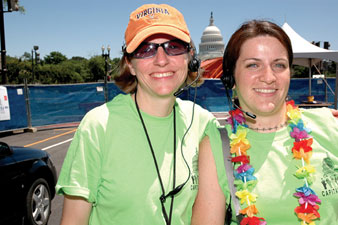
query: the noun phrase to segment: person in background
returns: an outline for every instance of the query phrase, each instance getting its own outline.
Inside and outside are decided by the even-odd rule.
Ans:
[[[338,120],[334,116],[338,112],[326,108],[306,109],[298,108],[292,100],[287,100],[287,95],[290,83],[291,69],[293,54],[290,40],[286,33],[277,25],[269,21],[254,20],[244,23],[231,37],[224,52],[222,80],[227,91],[231,89],[236,93],[238,100],[230,100],[232,107],[226,128],[229,134],[234,178],[235,191],[232,195],[232,204],[236,198],[240,205],[239,211],[242,216],[241,225],[250,224],[289,225],[297,224],[308,225],[319,224],[329,225],[338,224]]]
[[[188,225],[203,221],[191,222],[194,201],[198,190],[200,199],[210,206],[204,219],[214,224],[220,224],[224,217],[225,200],[224,195],[226,179],[224,174],[221,149],[215,147],[220,141],[216,120],[211,113],[190,101],[184,101],[176,97],[184,86],[198,85],[201,81],[198,75],[199,62],[195,57],[190,34],[182,14],[176,9],[168,5],[145,4],[131,13],[129,23],[125,33],[125,43],[120,68],[120,75],[114,79],[116,83],[126,94],[120,94],[111,101],[88,112],[81,122],[70,146],[62,167],[56,188],[58,194],[64,195],[64,204],[61,225],[89,224],[102,225],[115,224],[119,225],[141,224]],[[199,174],[198,169],[198,157],[207,157],[215,162]],[[203,180],[199,182],[199,176],[209,177],[209,181]]]

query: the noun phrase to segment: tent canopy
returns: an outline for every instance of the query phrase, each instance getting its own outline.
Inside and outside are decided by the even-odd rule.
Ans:
[[[289,37],[291,41],[294,55],[294,60],[293,64],[295,64],[309,67],[309,59],[313,59],[312,64],[324,59],[332,60],[333,61],[338,62],[338,51],[324,49],[314,45],[302,37],[286,23],[284,23],[282,27],[282,29],[286,32]]]
[[[216,57],[218,58],[209,59],[202,61],[201,66],[203,69],[203,77],[206,78],[214,79],[216,78],[220,78],[223,72],[222,67],[223,57]]]

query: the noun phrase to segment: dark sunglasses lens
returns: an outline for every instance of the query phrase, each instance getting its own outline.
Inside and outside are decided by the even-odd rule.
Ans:
[[[151,57],[151,56],[155,55],[157,50],[155,45],[151,43],[143,43],[137,48],[133,54],[133,57],[138,58],[144,58]]]
[[[180,55],[186,53],[188,50],[188,44],[185,43],[178,40],[173,40],[161,44],[149,43],[143,43],[134,51],[133,56],[135,58],[149,58],[155,55],[156,55],[159,46],[162,46],[167,54],[171,56]]]
[[[165,44],[165,50],[168,55],[178,55],[186,53],[188,48],[188,45],[183,43],[184,42],[174,41],[170,41]]]

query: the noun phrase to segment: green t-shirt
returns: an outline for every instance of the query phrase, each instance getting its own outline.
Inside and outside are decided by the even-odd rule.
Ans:
[[[162,214],[162,210],[159,198],[162,193],[161,188],[148,142],[134,103],[130,95],[121,95],[117,96],[111,101],[90,111],[81,122],[70,146],[62,168],[56,188],[58,194],[64,194],[83,197],[93,204],[89,224],[93,225],[124,224],[165,224]],[[176,112],[176,135],[177,139],[176,150],[176,186],[185,182],[189,176],[189,170],[184,161],[184,157],[187,162],[191,171],[190,178],[180,193],[175,195],[172,220],[173,225],[190,224],[192,208],[198,189],[198,151],[199,143],[206,134],[210,139],[218,171],[220,183],[225,190],[226,178],[223,169],[222,153],[220,147],[220,138],[217,128],[217,122],[211,113],[195,105],[193,124],[190,130],[186,135],[181,150],[181,140],[191,121],[193,104],[189,101],[184,101],[177,99],[175,104]],[[173,112],[167,117],[157,117],[141,112],[154,150],[166,194],[172,190],[173,174]],[[169,214],[171,198],[168,198],[165,203],[167,211]]]
[[[247,137],[250,143],[251,147],[247,152],[250,157],[250,163],[255,169],[255,175],[258,181],[257,185],[252,192],[258,195],[256,206],[259,211],[258,217],[264,217],[269,225],[292,225],[301,223],[293,211],[299,204],[297,198],[293,196],[297,188],[304,185],[304,180],[298,179],[293,175],[301,164],[300,160],[293,159],[292,148],[294,139],[289,137],[290,128],[285,128],[276,132],[268,133],[259,133],[248,129]],[[309,162],[316,168],[315,178],[315,182],[310,186],[322,201],[319,205],[320,220],[315,220],[316,224],[323,225],[329,225],[338,224],[338,120],[333,117],[329,109],[315,109],[303,110],[303,116],[302,117],[306,127],[312,130],[310,134],[313,138],[313,154]],[[226,125],[229,135],[230,133],[230,126]]]

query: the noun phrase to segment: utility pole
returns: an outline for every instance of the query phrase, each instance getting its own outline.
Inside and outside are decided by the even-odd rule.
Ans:
[[[4,11],[3,6],[3,0],[0,0],[0,14],[1,12],[0,19],[0,29],[1,35],[0,33],[1,43],[1,66],[0,70],[1,74],[1,84],[7,84],[8,82],[7,72],[6,61],[6,56],[5,37],[4,18],[4,13],[7,12],[18,11],[19,9],[18,0],[7,0],[8,7],[8,11]]]
[[[8,82],[7,72],[6,63],[6,54],[5,41],[5,37],[4,20],[4,15],[3,4],[3,0],[1,0],[0,7],[1,14],[0,17],[0,23],[1,41],[1,78],[1,83],[3,84],[7,84]]]
[[[109,45],[107,47],[107,53],[105,53],[105,47],[103,46],[101,47],[102,53],[102,57],[104,57],[105,61],[105,67],[104,84],[104,92],[105,102],[108,102],[108,88],[107,83],[108,73],[108,69],[109,63],[108,61],[110,57],[110,51],[111,49]]]
[[[40,60],[39,56],[41,55],[36,51],[40,48],[38,47],[40,46],[34,45],[32,51],[31,49],[32,56],[31,54],[32,68],[32,83],[34,83],[35,75],[35,68]],[[39,80],[39,77],[37,77],[37,80]]]

